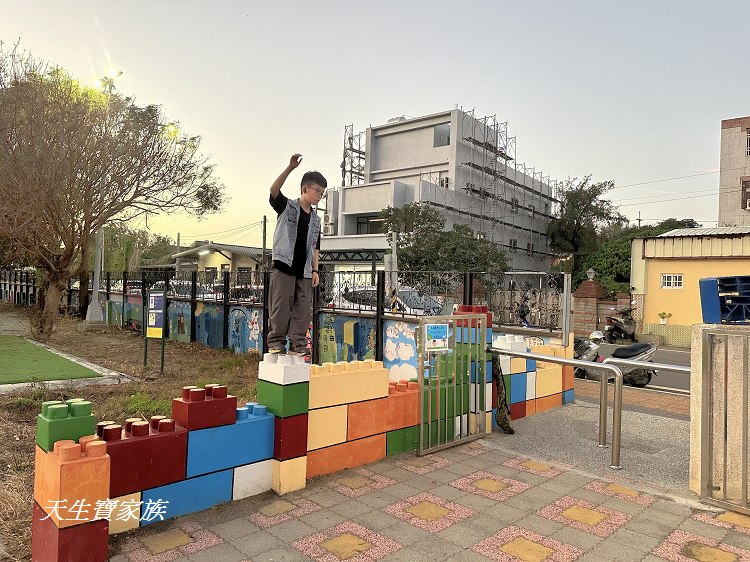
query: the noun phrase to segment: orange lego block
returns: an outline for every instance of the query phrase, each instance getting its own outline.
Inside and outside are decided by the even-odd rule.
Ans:
[[[535,399],[536,405],[536,413],[540,413],[544,411],[552,409],[556,407],[562,406],[562,394],[554,394],[556,395],[547,396]]]
[[[348,440],[353,440],[368,436],[413,426],[419,425],[419,383],[404,381],[389,383],[389,397],[349,404],[348,427]]]
[[[34,486],[34,499],[49,516],[58,528],[64,528],[94,520],[98,501],[108,500],[109,494],[110,472],[110,457],[106,453],[106,443],[95,436],[80,437],[79,444],[69,439],[55,442],[53,450],[48,453],[36,446]]]
[[[527,417],[535,414],[536,412],[536,399],[530,399],[525,402],[526,406],[525,417]]]
[[[329,474],[370,463],[385,458],[386,452],[386,434],[381,434],[309,452],[307,456],[307,480],[321,475]]]
[[[573,389],[574,387],[574,367],[570,366],[563,366],[563,384],[562,391]]]

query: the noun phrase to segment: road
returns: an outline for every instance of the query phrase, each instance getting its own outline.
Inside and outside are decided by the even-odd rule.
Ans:
[[[659,371],[647,388],[660,387],[689,391],[690,387],[690,375],[687,373]],[[690,366],[690,350],[662,349],[658,349],[654,356],[653,361],[660,363],[686,366]],[[605,357],[609,357],[616,348],[624,346],[619,345],[603,343],[600,348],[600,353]]]

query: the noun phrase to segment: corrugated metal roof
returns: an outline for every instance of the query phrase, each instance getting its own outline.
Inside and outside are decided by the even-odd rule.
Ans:
[[[210,243],[200,246],[188,249],[172,255],[173,258],[183,257],[193,255],[206,250],[216,250],[251,256],[260,256],[262,253],[262,248],[238,245],[214,243]]]
[[[716,227],[712,228],[685,228],[672,230],[658,236],[659,238],[670,237],[701,236],[730,236],[750,234],[750,227]]]

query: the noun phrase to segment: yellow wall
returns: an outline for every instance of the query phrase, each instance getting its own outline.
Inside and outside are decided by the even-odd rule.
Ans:
[[[702,318],[699,288],[699,278],[744,275],[750,275],[750,257],[735,259],[734,258],[715,258],[697,259],[661,259],[653,258],[647,259],[646,278],[646,293],[644,298],[643,319],[644,323],[659,324],[658,313],[662,311],[673,313],[667,323],[678,325],[689,325],[702,322]],[[683,274],[683,289],[661,288],[661,273]]]
[[[231,263],[231,271],[237,271],[237,267],[248,267],[254,270],[258,268],[258,262],[251,257],[239,254],[228,254],[233,258],[231,261],[219,252],[212,252],[208,254],[198,256],[198,270],[203,270],[207,267],[215,267],[219,274],[222,270],[222,265]]]

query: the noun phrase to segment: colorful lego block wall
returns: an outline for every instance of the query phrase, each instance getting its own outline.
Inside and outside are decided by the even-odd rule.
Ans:
[[[511,418],[518,419],[572,402],[574,398],[573,381],[573,367],[547,362],[539,362],[528,359],[514,358],[507,356],[498,356],[503,376],[507,399],[509,403]],[[549,344],[533,345],[529,348],[523,335],[500,334],[493,337],[493,347],[565,358],[573,358],[572,340],[567,347]],[[497,397],[496,390],[493,385],[492,407],[497,408]]]
[[[102,561],[108,558],[108,535],[121,532],[270,490],[274,476],[275,417],[262,405],[252,403],[237,408],[237,399],[222,385],[207,385],[203,388],[184,386],[181,396],[172,400],[172,418],[153,416],[148,421],[132,417],[119,424],[109,420],[96,423],[91,403],[80,399],[43,403],[37,422],[34,498],[32,533],[32,559],[42,561],[75,560]],[[301,472],[304,486],[304,465]]]

